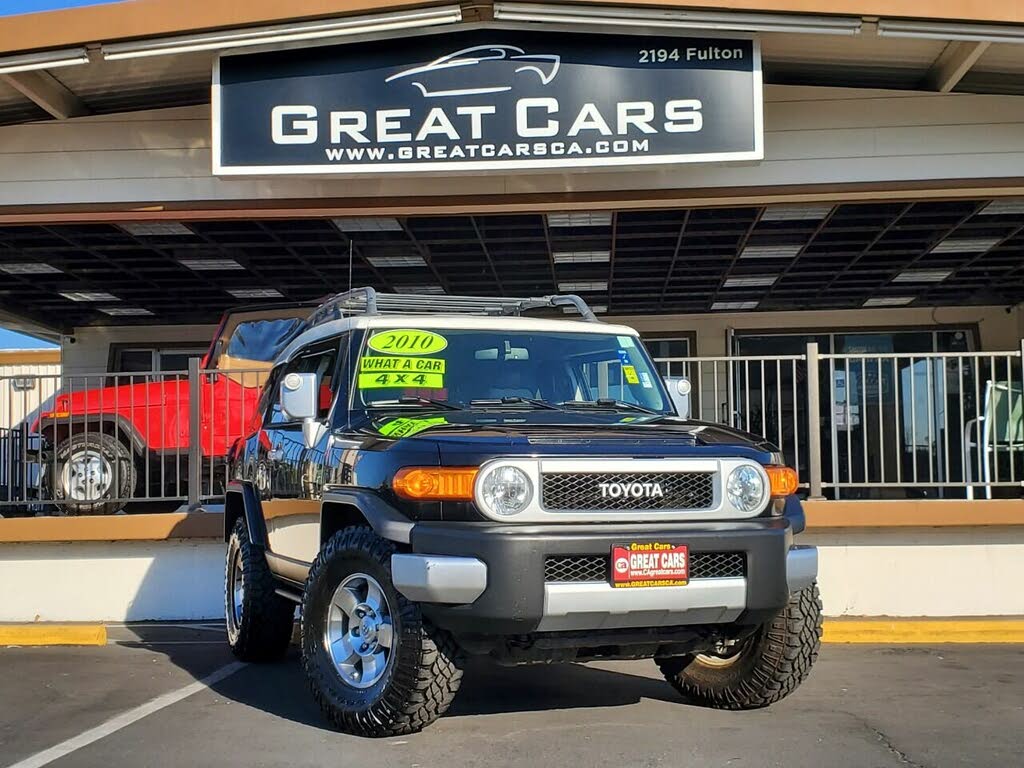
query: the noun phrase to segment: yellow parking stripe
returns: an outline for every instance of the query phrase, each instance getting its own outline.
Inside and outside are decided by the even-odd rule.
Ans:
[[[837,619],[824,621],[823,642],[836,643],[923,644],[946,643],[1024,643],[1024,619],[937,619],[933,620],[919,619]]]
[[[895,644],[982,643],[1024,643],[1024,619],[831,619],[824,622],[822,642],[838,644]],[[0,624],[0,646],[99,646],[107,644],[107,631],[103,625],[81,624],[36,624],[6,625]]]
[[[46,624],[24,624],[22,625],[0,625],[0,646],[100,646],[107,644],[107,632],[105,626],[101,625],[72,624],[68,625]]]

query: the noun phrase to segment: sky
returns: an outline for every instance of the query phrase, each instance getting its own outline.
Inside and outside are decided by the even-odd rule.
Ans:
[[[57,346],[55,344],[18,333],[0,327],[0,349],[31,349],[52,348]]]
[[[87,6],[107,4],[122,2],[126,0],[0,0],[0,16],[7,16]]]

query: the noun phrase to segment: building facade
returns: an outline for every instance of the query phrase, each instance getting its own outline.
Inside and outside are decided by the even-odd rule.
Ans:
[[[581,294],[602,316],[638,327],[665,371],[691,379],[693,415],[761,433],[778,443],[801,475],[814,540],[825,547],[822,572],[827,611],[837,615],[1024,614],[1020,597],[992,586],[1020,581],[1024,531],[1021,339],[1024,331],[1024,13],[1019,3],[740,0],[725,2],[398,3],[384,1],[204,2],[184,13],[171,0],[114,0],[0,18],[0,322],[61,341],[63,369],[48,385],[67,392],[141,378],[175,381],[208,346],[222,311],[241,304],[310,301],[353,283],[402,292],[496,295]],[[27,517],[14,518],[14,490],[8,485],[7,540],[33,555],[2,561],[15,570],[55,555]],[[958,547],[965,576],[956,590],[932,576],[950,546]],[[179,486],[166,501],[216,503],[216,495]],[[177,541],[145,544],[154,559],[163,547],[194,546]],[[87,612],[129,615],[123,607],[91,606]]]

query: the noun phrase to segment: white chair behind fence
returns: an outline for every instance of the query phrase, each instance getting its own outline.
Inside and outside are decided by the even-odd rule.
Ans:
[[[993,476],[999,481],[999,456],[1008,456],[1010,467],[1008,474],[1010,479],[1015,476],[1013,465],[1017,455],[1024,454],[1024,399],[1021,388],[1011,386],[1007,383],[990,381],[986,382],[983,410],[980,416],[967,422],[964,429],[964,463],[968,499],[974,499],[974,471],[978,468],[986,499],[992,498]]]

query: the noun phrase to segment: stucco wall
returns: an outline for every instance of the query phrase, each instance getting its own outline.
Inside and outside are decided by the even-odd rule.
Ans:
[[[820,546],[820,585],[826,616],[947,616],[1024,615],[1024,532],[1022,528],[976,529],[847,530],[803,534],[801,542]],[[0,621],[96,621],[210,619],[223,616],[223,544],[213,539],[161,542],[0,544]]]
[[[951,180],[999,179],[1018,180],[1024,176],[1024,97],[786,86],[765,87],[765,161],[756,163],[693,164],[635,171],[532,174],[486,174],[446,177],[362,178],[358,180],[305,178],[215,178],[211,172],[209,106],[99,116],[0,128],[0,205],[75,203],[298,199],[472,196],[600,191],[665,190],[685,198],[686,190],[741,187],[756,188],[861,183],[895,183],[940,180],[937,188],[947,188]]]

